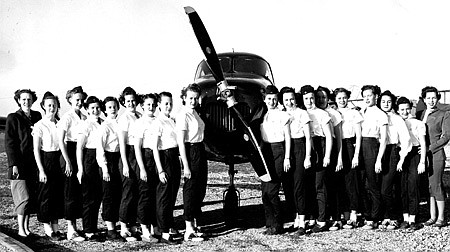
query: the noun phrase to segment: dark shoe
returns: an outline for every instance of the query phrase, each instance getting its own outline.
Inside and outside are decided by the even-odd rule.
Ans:
[[[98,242],[102,242],[104,241],[98,234],[94,234],[92,235],[89,237],[90,236],[86,236],[86,241]]]
[[[356,221],[348,220],[346,224],[344,226],[343,224],[343,229],[351,229],[356,228],[358,224],[357,223]]]
[[[160,242],[163,243],[170,245],[174,245],[179,244],[178,242],[173,239],[173,236],[169,236],[169,237],[170,238],[166,239],[162,237],[161,236]]]
[[[301,227],[300,226],[296,232],[296,235],[301,236],[305,235],[306,233],[306,232],[305,228]]]
[[[205,238],[201,236],[198,236],[194,233],[185,233],[184,236],[184,241],[188,242],[189,241],[200,242],[205,240]]]
[[[269,227],[262,233],[265,235],[274,235],[276,231],[275,228],[271,227]]]
[[[409,226],[409,228],[414,231],[421,229],[423,226],[422,224],[413,222],[413,224],[412,222]]]
[[[398,228],[399,226],[399,225],[398,221],[397,221],[393,220],[395,221],[390,221],[386,228],[388,230],[394,230]]]
[[[399,229],[408,229],[410,226],[410,224],[406,221],[404,221],[400,224]]]
[[[315,233],[317,233],[322,232],[327,230],[327,226],[326,224],[322,226],[321,226],[318,224],[317,224],[312,228],[312,232]]]
[[[46,233],[47,240],[48,239],[52,241],[59,241],[63,239],[55,232],[52,232],[51,235],[47,235]]]
[[[436,223],[436,220],[434,219],[430,219],[423,223],[424,225],[425,226],[431,226]]]
[[[118,232],[114,230],[108,230],[106,236],[106,240],[111,241],[125,242],[127,240],[121,236],[120,236]]]
[[[446,224],[444,220],[437,220],[433,225],[433,227],[436,227],[441,228],[446,226]]]

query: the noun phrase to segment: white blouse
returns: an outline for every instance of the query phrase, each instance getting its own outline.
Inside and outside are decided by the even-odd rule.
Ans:
[[[356,127],[361,127],[361,124],[364,119],[363,118],[361,114],[356,109],[346,108],[339,108],[339,112],[340,111],[343,118],[342,125],[342,138],[345,139],[351,138],[356,136],[355,126]]]
[[[295,109],[291,110],[286,110],[290,117],[290,126],[291,138],[296,139],[300,138],[305,137],[304,130],[304,126],[310,122],[311,120],[307,111],[296,107]]]
[[[325,135],[323,129],[325,127],[329,127],[326,125],[330,122],[331,118],[328,113],[324,110],[318,108],[314,108],[312,109],[308,109],[307,111],[311,119],[310,128],[311,132],[311,136],[314,137],[316,136],[325,137]]]
[[[284,126],[289,123],[290,119],[289,114],[283,111],[276,109],[269,109],[267,113],[266,113],[260,126],[261,134],[263,141],[270,143],[283,142],[285,139],[284,130]]]
[[[57,125],[58,129],[62,129],[66,132],[65,137],[65,142],[70,141],[75,142],[77,141],[78,129],[79,124],[83,121],[86,120],[86,116],[84,115],[80,112],[80,117],[77,115],[74,109],[71,109],[63,115]]]
[[[56,122],[52,122],[49,118],[44,117],[34,125],[32,133],[33,137],[39,137],[40,139],[41,150],[47,152],[55,151],[59,151],[60,149],[59,145],[59,141]]]
[[[194,143],[198,143],[203,141],[204,137],[204,133],[205,125],[203,121],[195,110],[189,109],[183,106],[178,114],[175,119],[176,123],[176,129],[180,131],[186,131],[185,138],[184,142]]]

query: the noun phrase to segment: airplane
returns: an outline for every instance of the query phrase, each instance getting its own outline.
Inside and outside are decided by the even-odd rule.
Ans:
[[[223,162],[229,166],[230,185],[224,192],[224,206],[225,224],[235,226],[240,198],[239,192],[234,185],[234,164],[250,162],[260,179],[267,182],[271,180],[268,169],[260,148],[260,140],[259,126],[262,116],[267,109],[263,101],[263,90],[269,85],[274,85],[273,74],[269,63],[260,56],[249,53],[238,53],[234,52],[217,54],[210,38],[197,12],[191,7],[184,7],[185,11],[188,16],[200,46],[206,58],[199,63],[194,80],[202,89],[200,105],[198,111],[205,123],[205,136],[204,141],[209,160]]]

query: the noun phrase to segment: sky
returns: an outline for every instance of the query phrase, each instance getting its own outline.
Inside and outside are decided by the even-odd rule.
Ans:
[[[192,83],[197,65],[204,58],[183,8],[189,5],[196,9],[205,24],[217,52],[250,52],[264,57],[271,65],[276,84],[279,88],[289,86],[299,89],[302,85],[325,86],[332,88],[343,87],[353,90],[353,96],[358,95],[360,86],[368,84],[379,85],[382,90],[390,89],[394,94],[417,99],[422,87],[432,85],[440,89],[450,89],[450,28],[450,1],[388,0],[299,0],[295,1],[241,0],[214,1],[208,0],[189,1],[161,0],[56,0],[1,0],[0,5],[0,116],[5,116],[18,108],[12,97],[14,91],[20,88],[29,88],[36,91],[40,101],[45,91],[50,91],[59,96],[63,105],[61,114],[69,108],[64,98],[66,91],[80,84],[89,95],[95,95],[102,99],[108,96],[118,96],[126,86],[131,86],[139,93],[169,91],[174,94],[176,108],[180,103],[179,94],[182,87]],[[32,109],[42,111],[36,102]]]

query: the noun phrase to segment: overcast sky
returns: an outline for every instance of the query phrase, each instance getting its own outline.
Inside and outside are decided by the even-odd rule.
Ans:
[[[327,86],[333,89],[339,86],[356,89],[365,84],[378,84],[383,90],[389,89],[397,95],[417,98],[423,85],[433,85],[441,89],[450,89],[450,28],[450,1],[384,0],[371,1],[357,0],[339,0],[255,1],[241,0],[214,1],[136,0],[56,0],[1,0],[0,5],[0,117],[17,109],[12,98],[13,92],[19,88],[29,88],[35,90],[40,98],[47,89],[64,98],[65,91],[81,84],[87,92],[102,99],[109,95],[117,96],[124,87],[132,86],[140,93],[171,91],[178,97],[180,89],[193,81],[196,66],[203,57],[182,6],[190,5],[197,10],[211,36],[217,52],[240,51],[255,53],[265,58],[271,64],[277,87],[292,86],[297,89],[306,84]],[[63,111],[67,109],[67,102],[62,98]],[[33,108],[40,111],[37,102]]]

